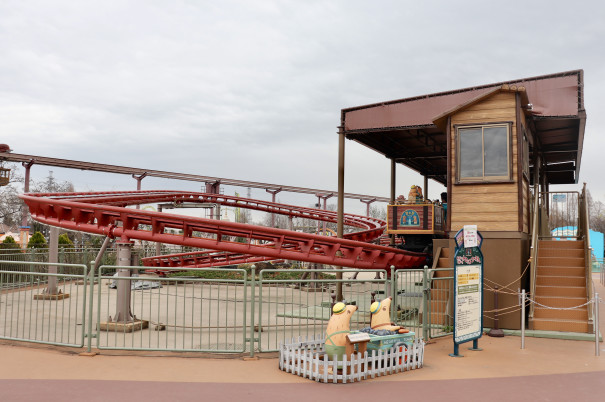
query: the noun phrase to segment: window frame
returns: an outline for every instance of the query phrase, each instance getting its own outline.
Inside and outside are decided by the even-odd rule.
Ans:
[[[522,135],[523,143],[522,150],[523,154],[522,165],[522,169],[523,175],[527,181],[530,181],[530,147],[528,135],[526,130],[524,126],[522,128]]]
[[[513,169],[512,168],[512,122],[496,122],[492,123],[471,124],[459,125],[455,125],[456,140],[455,145],[456,149],[456,184],[475,183],[487,183],[494,182],[496,183],[509,182],[513,181],[511,177]],[[485,158],[484,135],[484,130],[491,127],[505,127],[507,134],[506,144],[507,160],[507,172],[505,175],[497,176],[485,176]],[[466,129],[481,129],[482,139],[482,176],[474,177],[461,177],[461,150],[460,146],[461,138],[461,131]]]

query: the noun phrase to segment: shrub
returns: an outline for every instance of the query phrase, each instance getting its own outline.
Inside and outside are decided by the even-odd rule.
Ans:
[[[20,246],[15,240],[12,236],[6,236],[5,238],[0,245],[0,250],[12,250],[12,251],[16,250],[20,250]]]
[[[64,233],[60,235],[58,239],[58,243],[59,247],[64,248],[72,248],[75,246],[74,245],[72,241],[68,236],[66,233]]]
[[[2,243],[5,244],[16,244],[16,243],[15,239],[12,236],[8,235],[10,236],[6,236]]]
[[[30,238],[27,245],[27,248],[47,248],[47,242],[44,236],[41,232],[37,231],[30,237]]]

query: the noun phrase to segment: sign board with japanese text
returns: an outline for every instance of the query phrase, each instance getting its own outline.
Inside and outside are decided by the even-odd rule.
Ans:
[[[455,235],[456,251],[454,262],[454,341],[455,345],[478,339],[482,336],[483,330],[483,256],[480,248],[483,240],[481,234],[476,230],[476,226],[472,225],[469,229],[469,233],[463,233],[467,230],[466,226]],[[467,243],[471,247],[466,247]]]
[[[466,248],[477,247],[478,240],[477,239],[477,226],[475,225],[464,225],[463,232],[464,230],[464,247]]]

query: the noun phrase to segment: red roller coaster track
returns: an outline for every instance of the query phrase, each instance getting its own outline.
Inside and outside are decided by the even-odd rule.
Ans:
[[[233,264],[244,260],[249,262],[266,260],[285,259],[348,267],[369,269],[394,267],[399,268],[419,267],[425,263],[426,255],[368,243],[383,234],[386,223],[378,219],[345,213],[344,225],[362,229],[339,238],[253,225],[127,208],[132,205],[172,202],[176,204],[187,203],[212,203],[328,222],[337,222],[336,212],[222,195],[192,192],[162,191],[132,191],[121,192],[26,194],[21,196],[29,208],[33,218],[43,223],[68,229],[119,238],[122,242],[134,239],[187,246],[218,251],[156,257],[146,260],[146,266],[207,266]],[[180,234],[168,233],[170,229],[179,230]]]

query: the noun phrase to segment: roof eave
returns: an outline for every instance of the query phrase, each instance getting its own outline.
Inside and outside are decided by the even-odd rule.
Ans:
[[[576,164],[575,179],[575,184],[577,184],[579,180],[581,160],[582,156],[583,145],[583,141],[585,132],[586,118],[586,110],[579,110],[578,116],[580,120],[579,124],[578,143]]]

